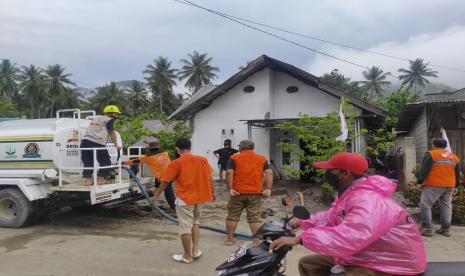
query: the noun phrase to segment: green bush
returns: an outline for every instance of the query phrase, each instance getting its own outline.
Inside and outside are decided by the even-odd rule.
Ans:
[[[459,186],[456,194],[452,198],[452,224],[456,224],[463,225],[465,224],[465,191],[463,186]],[[407,188],[404,192],[404,196],[407,201],[408,206],[415,207],[419,207],[421,196],[421,192],[414,184],[409,184]],[[440,207],[438,202],[436,202],[432,209],[432,214],[434,219],[439,219],[440,215]]]

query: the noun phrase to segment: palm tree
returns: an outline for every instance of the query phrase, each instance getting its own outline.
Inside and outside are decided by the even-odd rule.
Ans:
[[[373,66],[362,73],[365,80],[360,82],[365,93],[365,99],[373,99],[374,95],[381,98],[383,95],[383,87],[384,87],[390,84],[390,82],[386,80],[387,76],[391,75],[389,72],[385,73],[383,71],[380,67]]]
[[[398,71],[404,74],[400,75],[398,79],[402,81],[401,88],[408,84],[408,88],[414,87],[414,92],[417,92],[417,86],[424,87],[431,82],[426,77],[437,77],[437,71],[434,71],[428,68],[429,62],[425,63],[423,59],[419,58],[413,61],[409,60],[410,66],[409,64],[409,69],[405,69],[401,68]]]
[[[89,99],[89,105],[91,109],[99,111],[103,111],[104,107],[107,105],[116,105],[120,107],[125,105],[124,90],[120,87],[119,87],[117,83],[112,81],[109,84],[96,88],[96,94]]]
[[[63,90],[61,96],[56,99],[56,103],[57,109],[60,108],[78,108],[84,104],[83,100],[82,99],[82,95],[75,89],[77,88],[69,87],[65,86]]]
[[[50,117],[52,117],[54,112],[55,102],[56,97],[64,96],[65,91],[67,86],[71,85],[75,87],[75,83],[68,78],[72,75],[70,74],[64,74],[65,68],[58,64],[49,65],[45,71],[46,75],[47,75],[46,79],[48,86],[48,91],[51,102],[50,111]]]
[[[131,107],[132,115],[134,116],[142,111],[146,107],[149,105],[148,94],[147,90],[145,89],[145,85],[142,81],[133,80],[130,85],[126,92],[127,92],[127,98],[129,99],[131,103]]]
[[[45,100],[45,91],[47,87],[44,74],[42,69],[33,65],[28,66],[30,67],[22,66],[22,72],[21,79],[22,81],[20,85],[21,91],[29,100],[30,103],[29,112],[28,112],[31,118],[40,118],[41,112],[41,108]],[[34,116],[35,112],[34,107],[37,109],[36,116]]]
[[[20,70],[16,66],[16,65],[11,63],[9,59],[2,59],[0,66],[0,96],[7,96],[15,102],[18,97],[18,82],[20,79]]]
[[[160,107],[158,111],[163,112],[163,99],[164,97],[168,98],[169,95],[172,94],[173,86],[176,85],[176,74],[178,70],[171,67],[171,62],[167,58],[163,57],[158,57],[158,59],[154,60],[154,65],[150,64],[146,66],[146,69],[142,72],[148,76],[145,77],[152,92],[154,98],[158,97]]]
[[[198,91],[203,85],[211,84],[212,80],[218,76],[214,73],[219,71],[218,67],[214,67],[210,65],[212,57],[207,57],[207,53],[200,54],[196,51],[192,52],[194,53],[187,55],[190,57],[190,61],[181,58],[180,62],[184,64],[179,74],[179,79],[182,80],[187,79],[185,85],[190,91],[194,93]]]

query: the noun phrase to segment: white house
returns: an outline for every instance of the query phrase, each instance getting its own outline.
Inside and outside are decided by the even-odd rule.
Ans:
[[[301,113],[317,116],[323,116],[339,108],[341,96],[347,98],[355,107],[360,115],[358,119],[358,128],[384,118],[385,112],[381,109],[321,83],[317,77],[291,65],[275,59],[262,55],[250,63],[244,68],[220,85],[212,85],[203,87],[171,115],[171,118],[188,120],[193,128],[192,147],[193,152],[207,157],[212,166],[216,168],[216,160],[212,152],[222,147],[224,139],[231,139],[234,145],[238,144],[240,140],[249,138],[255,141],[256,151],[268,157],[283,175],[282,165],[289,162],[289,153],[282,152],[276,144],[285,139],[299,145],[298,140],[293,134],[281,129],[276,128],[277,124],[285,120],[297,119]],[[363,148],[364,138],[353,142],[356,152]],[[292,165],[297,168],[301,165],[297,163]]]

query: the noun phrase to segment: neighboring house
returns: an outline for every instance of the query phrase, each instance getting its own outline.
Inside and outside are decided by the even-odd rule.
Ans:
[[[151,131],[156,132],[158,132],[162,130],[166,130],[167,126],[166,128],[161,121],[157,120],[144,120],[143,122],[143,126]],[[136,147],[146,147],[150,141],[151,142],[155,140],[155,138],[153,137],[143,137],[143,138],[131,146]]]
[[[193,129],[192,148],[194,153],[206,156],[213,166],[217,161],[213,154],[214,150],[221,148],[225,139],[231,139],[235,148],[240,140],[248,138],[254,140],[257,152],[267,156],[281,173],[283,165],[290,164],[290,154],[282,151],[278,145],[281,141],[287,140],[299,146],[300,142],[291,132],[276,128],[279,123],[288,120],[297,120],[301,113],[317,116],[324,116],[328,113],[338,109],[341,97],[345,97],[353,104],[360,116],[357,121],[357,129],[372,125],[385,118],[385,112],[381,109],[337,90],[320,82],[317,77],[291,65],[275,59],[262,55],[250,63],[244,68],[220,85],[212,85],[203,87],[171,115],[171,118],[188,120]],[[364,141],[363,137],[354,142],[355,151],[361,151],[364,147]],[[291,164],[294,168],[300,168],[300,163]]]
[[[425,95],[424,100],[407,105],[405,110],[400,116],[396,130],[399,131],[405,131],[403,137],[413,137],[415,146],[415,162],[420,163],[424,155],[431,147],[432,138],[441,138],[440,130],[441,126],[445,129],[453,152],[462,160],[465,158],[465,88],[454,92],[430,94]]]

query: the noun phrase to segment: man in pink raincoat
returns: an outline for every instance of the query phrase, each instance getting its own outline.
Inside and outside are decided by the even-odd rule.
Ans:
[[[300,236],[294,237],[285,237],[278,239],[271,244],[270,248],[275,250],[285,245],[295,246],[300,244],[319,255],[304,256],[299,262],[299,270],[301,275],[328,275],[337,271],[351,276],[360,275],[374,276],[389,275],[416,275],[424,272],[426,265],[424,244],[417,226],[407,211],[406,211],[389,197],[396,189],[396,184],[385,177],[379,176],[363,177],[368,167],[368,163],[364,157],[351,153],[339,153],[327,161],[314,163],[313,166],[326,170],[325,179],[338,190],[338,196],[328,211],[319,213],[313,216],[308,220],[301,220],[297,223],[304,230]]]

